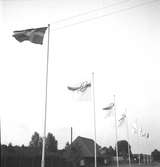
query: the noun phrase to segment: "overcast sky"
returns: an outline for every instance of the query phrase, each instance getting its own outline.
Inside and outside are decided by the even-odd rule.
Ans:
[[[47,35],[46,33],[43,45],[38,45],[28,42],[19,43],[12,36],[14,30],[19,30],[47,26],[48,22],[51,24],[49,69],[48,92],[47,131],[54,134],[59,143],[59,148],[63,148],[66,142],[70,140],[70,127],[73,126],[73,139],[79,136],[94,138],[92,102],[78,102],[73,99],[70,93],[67,89],[67,86],[72,83],[91,79],[91,72],[95,73],[96,120],[97,122],[97,143],[102,146],[115,145],[115,141],[114,118],[105,119],[105,112],[101,110],[109,103],[113,101],[113,94],[116,94],[116,108],[119,118],[126,108],[128,113],[130,140],[133,152],[144,152],[149,153],[156,148],[160,149],[159,139],[160,137],[160,124],[159,120],[160,116],[160,56],[160,49],[159,45],[160,41],[160,0],[120,0],[59,0],[7,0],[1,1],[2,13],[2,19],[1,48],[0,75],[0,99],[1,103],[0,107],[2,132],[2,143],[8,144],[10,141],[14,145],[28,144],[34,131],[43,134],[44,105],[45,95],[45,82]],[[131,126],[137,118],[139,126],[151,134],[149,140],[140,138],[138,143],[137,137],[131,133]],[[101,10],[60,22],[56,21],[93,10],[98,8],[105,8]],[[122,126],[119,130],[118,139],[126,139],[126,127]],[[144,2],[149,4],[142,5]]]

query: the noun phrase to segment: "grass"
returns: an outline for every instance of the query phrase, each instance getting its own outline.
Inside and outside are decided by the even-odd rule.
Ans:
[[[131,167],[160,167],[160,163],[156,162],[155,162],[151,164],[139,164],[141,165],[137,164],[131,164]],[[129,164],[120,164],[119,167],[130,167]],[[115,165],[110,165],[107,167],[118,167]]]

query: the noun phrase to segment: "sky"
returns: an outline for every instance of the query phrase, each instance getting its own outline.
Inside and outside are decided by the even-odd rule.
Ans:
[[[92,102],[79,102],[73,99],[72,95],[67,89],[68,85],[86,80],[92,80],[92,72],[94,72],[94,76],[96,123],[96,129],[97,143],[102,146],[115,146],[115,133],[114,118],[112,117],[105,119],[105,112],[101,109],[113,101],[113,95],[115,95],[116,110],[118,119],[127,108],[130,142],[133,152],[138,152],[149,153],[155,149],[160,149],[159,139],[160,135],[159,112],[160,108],[159,98],[160,100],[160,60],[159,56],[160,52],[159,46],[160,40],[160,0],[120,0],[122,1],[114,0],[53,0],[1,0],[1,30],[1,47],[0,75],[1,77],[0,92],[1,139],[2,143],[7,144],[11,141],[13,145],[28,145],[32,135],[36,130],[42,137],[43,131],[45,92],[45,79],[47,47],[47,34],[46,32],[43,45],[37,45],[27,41],[20,43],[12,37],[14,30],[20,30],[39,27],[44,27],[50,24],[50,39],[49,62],[48,85],[47,126],[47,132],[53,133],[58,141],[58,146],[60,149],[64,147],[66,142],[70,140],[70,127],[73,127],[73,140],[78,136],[88,137],[94,139],[94,123],[93,106]],[[151,134],[149,139],[139,138],[131,132],[132,124],[137,120],[139,126]],[[126,127],[125,124],[118,129],[118,140],[127,139]]]

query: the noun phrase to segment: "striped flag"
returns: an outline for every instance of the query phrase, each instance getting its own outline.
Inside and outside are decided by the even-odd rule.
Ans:
[[[13,34],[14,32],[13,36],[17,41],[21,42],[25,41],[29,41],[36,44],[43,44],[43,40],[45,32],[47,28],[48,27],[42,27],[42,28],[26,29],[27,30],[14,31]]]

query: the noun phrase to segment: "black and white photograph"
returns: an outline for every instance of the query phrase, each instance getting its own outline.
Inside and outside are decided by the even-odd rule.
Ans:
[[[1,46],[0,67],[0,123],[1,167],[160,167],[160,0],[0,0],[0,15],[1,35],[0,42]]]

